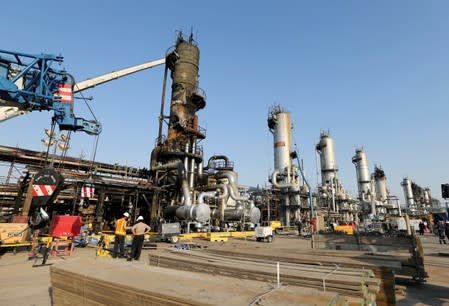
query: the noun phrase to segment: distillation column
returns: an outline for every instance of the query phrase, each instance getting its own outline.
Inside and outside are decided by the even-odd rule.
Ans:
[[[338,184],[337,173],[338,169],[337,165],[333,139],[330,134],[323,131],[321,131],[320,136],[320,140],[316,147],[316,152],[320,155],[321,175],[321,192],[322,196],[331,199],[332,202],[330,203],[331,207],[329,207],[333,212],[338,210],[335,200],[336,194],[336,188]]]
[[[199,56],[200,52],[192,36],[186,40],[180,32],[177,38],[175,48],[169,51],[166,57],[166,70],[171,70],[172,90],[167,137],[159,135],[156,146],[151,155],[151,168],[153,184],[157,186],[164,186],[164,190],[153,198],[151,216],[152,220],[160,218],[161,206],[195,206],[181,208],[176,214],[180,219],[184,214],[187,219],[197,216],[203,216],[202,221],[207,214],[206,204],[195,202],[194,186],[202,171],[203,153],[197,142],[205,138],[205,133],[199,128],[196,112],[205,107],[206,103],[204,94],[198,87]],[[163,116],[163,108],[164,94],[161,105],[160,132],[163,119],[168,117]],[[167,211],[174,212],[174,207],[170,207]],[[202,207],[204,211],[195,211]]]
[[[375,182],[376,200],[381,201],[379,202],[385,203],[388,199],[388,191],[385,172],[381,169],[377,167],[375,167],[374,176]]]
[[[360,148],[355,149],[355,155],[353,156],[352,161],[356,168],[356,172],[357,180],[358,184],[359,198],[362,203],[371,204],[371,214],[376,216],[376,210],[374,198],[374,190],[372,190],[371,178],[370,177],[368,165],[367,154]]]
[[[406,204],[408,209],[412,209],[410,210],[416,209],[415,204],[414,197],[413,195],[411,181],[407,178],[403,178],[401,185],[403,188],[404,196]]]
[[[270,131],[273,135],[274,149],[274,170],[272,174],[271,181],[274,187],[280,190],[282,200],[281,209],[282,221],[285,226],[290,226],[291,216],[293,212],[297,217],[300,213],[299,207],[300,201],[299,192],[300,188],[298,167],[291,162],[294,157],[292,145],[292,136],[291,132],[292,128],[290,113],[283,110],[278,104],[271,108],[268,118],[268,126]]]

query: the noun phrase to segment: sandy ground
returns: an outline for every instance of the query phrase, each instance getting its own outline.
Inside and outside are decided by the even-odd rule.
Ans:
[[[53,264],[61,264],[83,258],[95,258],[95,248],[78,248],[71,257],[50,257],[46,266],[40,266],[41,261],[28,260],[28,252],[6,253],[0,256],[0,305],[36,305],[43,306],[52,305],[49,266]],[[449,253],[449,245],[439,245],[437,237],[429,234],[422,238],[425,255],[426,270],[430,276],[427,282],[422,284],[417,284],[409,280],[400,280],[399,284],[407,286],[406,296],[397,294],[397,305],[429,305],[436,306],[449,305],[449,257],[439,255],[439,253]],[[251,239],[245,240],[230,240],[226,242],[209,242],[202,240],[194,241],[200,244],[205,245],[221,244],[230,248],[271,248],[275,254],[277,248],[310,248],[310,241],[296,238],[278,238],[272,244],[255,242]],[[134,265],[145,265],[144,259],[151,250],[143,250],[141,261],[130,263]],[[160,244],[160,247],[170,247],[170,244]],[[124,258],[115,260],[125,262]],[[106,258],[97,258],[98,261]]]

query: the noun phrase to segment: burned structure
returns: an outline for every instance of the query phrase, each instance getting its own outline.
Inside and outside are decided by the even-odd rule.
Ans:
[[[169,49],[164,60],[165,66],[159,123],[159,130],[151,156],[149,169],[106,164],[64,156],[60,157],[50,155],[54,169],[64,177],[63,185],[54,192],[52,201],[46,206],[50,215],[65,213],[82,215],[85,222],[92,223],[97,230],[112,229],[114,221],[126,211],[130,213],[132,220],[141,214],[156,230],[161,223],[178,222],[185,232],[192,231],[221,230],[225,228],[241,229],[254,227],[260,220],[260,211],[239,184],[237,173],[232,162],[224,155],[211,156],[205,166],[201,142],[206,136],[205,130],[199,126],[197,112],[206,106],[206,96],[203,90],[199,88],[199,65],[200,51],[192,35],[186,38],[179,32],[175,46]],[[34,175],[48,165],[48,157],[44,153],[14,148],[4,148],[0,155],[1,160],[16,165],[22,165],[22,175],[15,184],[10,182],[0,188],[2,208],[7,221],[14,214],[28,215],[27,206],[33,197],[32,193]],[[165,95],[168,74],[172,79],[169,115],[165,115]],[[167,131],[163,134],[164,122],[167,123]]]

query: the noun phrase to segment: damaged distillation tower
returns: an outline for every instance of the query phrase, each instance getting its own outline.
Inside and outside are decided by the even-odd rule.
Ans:
[[[196,112],[205,107],[206,102],[204,93],[198,88],[199,50],[191,35],[185,40],[181,32],[177,39],[175,47],[166,54],[166,75],[168,68],[171,72],[172,84],[172,91],[167,136],[162,136],[162,124],[165,118],[163,114],[164,104],[164,98],[162,98],[159,134],[156,145],[151,155],[151,163],[152,183],[158,188],[151,204],[151,218],[156,224],[162,216],[165,219],[173,215],[182,220],[204,222],[210,219],[210,207],[202,203],[196,203],[194,191],[195,182],[202,173],[203,163],[203,152],[198,142],[205,138],[205,132],[199,127]],[[164,92],[165,90],[166,76],[164,80]]]
[[[284,226],[290,226],[292,221],[298,221],[301,217],[301,200],[300,193],[308,191],[306,185],[302,184],[299,179],[299,168],[293,163],[293,159],[297,157],[292,148],[292,130],[291,117],[290,113],[285,111],[278,105],[274,105],[270,110],[268,117],[268,126],[270,131],[273,135],[274,147],[274,170],[271,177],[271,181],[273,188],[279,190],[281,198],[280,212],[281,221]]]
[[[198,87],[199,55],[199,49],[191,36],[186,40],[180,33],[174,49],[169,50],[166,57],[166,67],[163,90],[165,94],[166,73],[170,69],[172,81],[172,91],[169,117],[163,115],[164,105],[164,95],[162,99],[159,132],[156,145],[151,155],[151,182],[154,186],[154,193],[151,203],[151,219],[154,224],[170,222],[179,223],[183,230],[205,231],[212,226],[216,229],[223,229],[228,226],[235,228],[253,227],[260,221],[260,211],[246,195],[242,195],[238,181],[238,174],[234,170],[233,163],[224,155],[215,155],[210,158],[206,166],[203,165],[203,149],[198,143],[205,138],[205,130],[198,125],[198,117],[195,113],[206,106],[205,93]],[[162,126],[165,119],[168,119],[168,127],[167,136],[162,135]]]

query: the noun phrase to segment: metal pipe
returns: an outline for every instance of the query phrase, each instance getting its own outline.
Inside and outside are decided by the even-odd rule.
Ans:
[[[166,64],[164,74],[162,91],[161,104],[159,120],[158,138],[157,143],[158,145],[162,145],[163,141],[162,140],[162,132],[164,116],[165,97],[166,89],[167,77],[168,67]]]
[[[223,155],[214,155],[210,157],[207,164],[207,168],[205,169],[209,169],[213,167],[212,166],[213,161],[222,159],[223,160],[225,161],[225,167],[228,167],[229,163],[229,160],[227,156]]]
[[[223,171],[216,175],[217,179],[223,178],[227,178],[229,186],[230,186],[229,191],[231,198],[237,201],[247,201],[249,197],[245,196],[240,196],[238,192],[238,188],[236,175],[235,172],[229,171]]]
[[[271,182],[273,185],[274,186],[281,189],[293,187],[294,185],[294,183],[284,182],[286,183],[278,183],[277,180],[277,176],[280,172],[280,170],[274,170],[272,174]]]
[[[226,185],[224,184],[215,184],[217,185],[213,185],[209,186],[203,190],[210,191],[217,191],[217,189],[220,189],[221,193],[222,194],[218,195],[218,199],[220,200],[225,198],[228,197],[228,189]]]
[[[216,193],[215,191],[207,191],[209,192],[204,192],[200,193],[200,195],[198,197],[198,204],[204,204],[204,198],[210,198],[215,197]]]
[[[190,161],[189,176],[189,184],[192,189],[194,187],[194,183],[195,165],[195,159],[193,158],[192,157]],[[192,149],[191,153],[194,154],[195,154],[196,146],[196,144],[193,140],[192,145]]]
[[[159,170],[178,169],[178,177],[181,182],[181,187],[184,199],[184,205],[189,206],[192,204],[189,185],[186,179],[186,171],[184,166],[182,162],[180,161],[173,161],[175,162],[170,162],[153,168],[154,171]]]

